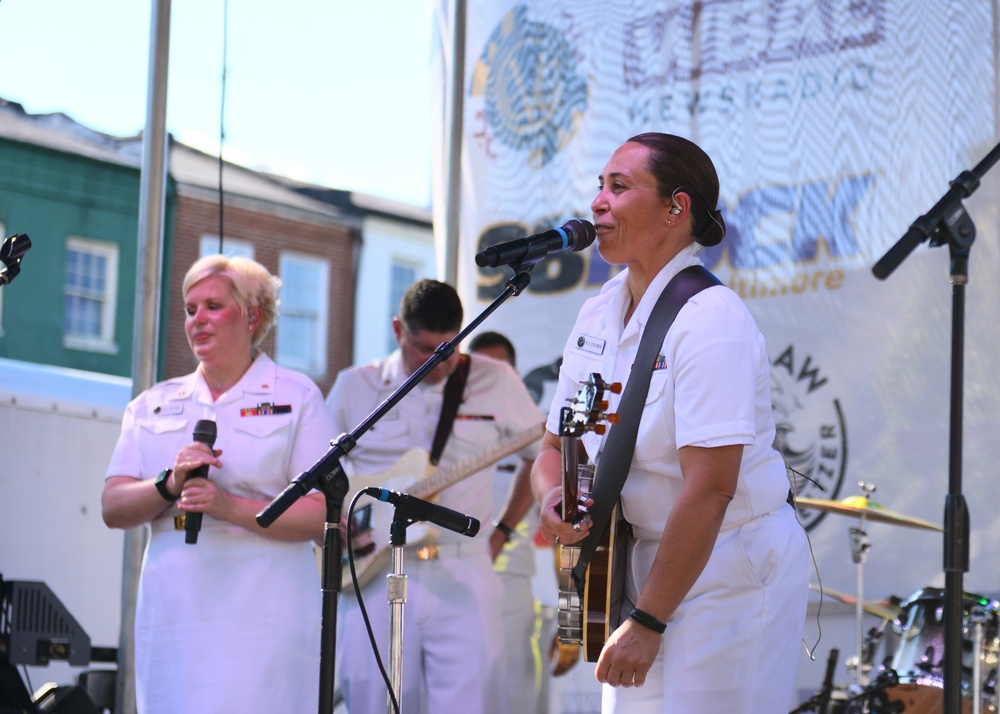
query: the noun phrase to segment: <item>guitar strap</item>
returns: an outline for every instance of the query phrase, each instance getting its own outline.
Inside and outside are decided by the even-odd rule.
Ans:
[[[645,402],[654,365],[660,353],[665,335],[680,310],[689,299],[703,289],[721,284],[718,278],[701,265],[693,265],[681,271],[671,279],[654,305],[640,341],[635,361],[617,410],[618,422],[611,427],[595,476],[591,497],[594,502],[589,511],[593,523],[589,534],[580,544],[579,560],[571,573],[578,590],[583,591],[587,568],[609,523],[610,517],[628,475],[633,455],[642,406]]]
[[[466,354],[460,354],[458,365],[446,382],[443,392],[443,402],[429,458],[430,464],[436,466],[450,435],[455,418],[461,401],[471,364],[471,357]]]

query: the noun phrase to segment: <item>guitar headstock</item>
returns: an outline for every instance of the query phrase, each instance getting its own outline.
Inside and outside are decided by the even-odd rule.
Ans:
[[[580,448],[578,438],[591,431],[597,434],[604,434],[607,428],[605,422],[613,424],[618,422],[618,414],[607,412],[609,404],[606,398],[607,393],[621,393],[621,383],[607,384],[598,373],[591,373],[575,395],[569,401],[569,406],[562,407],[560,415],[560,435],[562,443],[563,498],[560,510],[564,521],[575,522],[586,515],[581,497],[589,492],[594,468],[579,464]]]
[[[570,405],[561,409],[560,436],[571,437],[579,437],[589,431],[599,434],[604,434],[607,427],[603,422],[616,424],[619,416],[615,413],[607,413],[609,403],[606,398],[607,393],[620,394],[623,388],[620,383],[606,383],[598,373],[591,373],[574,396],[568,400]]]

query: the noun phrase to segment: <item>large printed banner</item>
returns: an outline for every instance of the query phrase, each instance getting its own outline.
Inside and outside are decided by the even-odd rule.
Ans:
[[[589,218],[598,176],[611,152],[630,136],[650,129],[683,135],[699,143],[714,160],[722,182],[721,208],[730,230],[722,245],[703,254],[709,267],[745,300],[765,335],[772,361],[773,398],[781,448],[796,472],[799,495],[836,500],[860,494],[859,481],[876,487],[872,498],[890,512],[943,525],[946,495],[961,488],[970,509],[971,536],[966,591],[995,594],[1000,590],[1000,298],[1000,166],[990,172],[965,204],[978,233],[968,256],[968,286],[954,290],[951,249],[924,242],[883,282],[874,277],[870,268],[948,190],[950,181],[978,164],[999,141],[996,0],[968,2],[925,0],[569,0],[555,1],[469,0],[463,97],[459,287],[470,319],[504,289],[510,269],[477,269],[473,255],[483,247],[557,226],[572,217]],[[553,256],[535,267],[528,290],[499,308],[482,327],[506,333],[518,347],[518,367],[544,404],[578,306],[615,272],[593,249]],[[866,598],[906,597],[922,587],[944,587],[942,533],[885,522],[869,522],[863,578]],[[858,517],[826,511],[804,512],[823,585],[854,593],[857,575],[848,534]],[[964,385],[961,440],[951,434],[954,376]],[[951,354],[954,344],[965,346],[964,369],[953,372]]]

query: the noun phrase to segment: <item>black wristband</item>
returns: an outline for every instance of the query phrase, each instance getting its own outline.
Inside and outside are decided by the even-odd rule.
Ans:
[[[503,533],[506,541],[509,541],[514,534],[514,530],[502,522],[498,520],[494,525],[495,529]]]
[[[166,482],[172,472],[172,469],[166,469],[159,474],[155,480],[155,487],[163,499],[168,502],[172,503],[178,500],[179,496],[175,496],[168,491]]]
[[[667,624],[660,621],[648,613],[637,608],[633,608],[629,614],[629,618],[641,625],[660,634],[664,633],[667,628]]]

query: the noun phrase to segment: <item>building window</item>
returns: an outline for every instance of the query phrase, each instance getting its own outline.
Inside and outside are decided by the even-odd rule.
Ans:
[[[242,240],[225,238],[223,242],[223,247],[222,254],[228,257],[235,257],[237,256],[254,260],[254,248],[251,242]],[[203,235],[200,240],[199,251],[199,257],[203,257],[220,253],[219,248],[219,240],[218,236],[208,235]]]
[[[64,310],[63,323],[64,345],[68,348],[104,352],[117,352],[114,342],[114,330],[117,288],[118,262],[118,246],[112,243],[71,237],[66,242],[66,259],[64,279]]]
[[[279,268],[282,285],[280,293],[280,315],[277,327],[277,363],[319,378],[326,373],[329,262],[318,257],[284,252],[279,258]]]
[[[389,293],[389,304],[390,314],[387,323],[389,327],[387,346],[387,353],[393,352],[398,346],[391,326],[393,317],[397,316],[401,300],[406,291],[417,280],[417,267],[412,264],[396,260],[393,260],[390,270]]]

